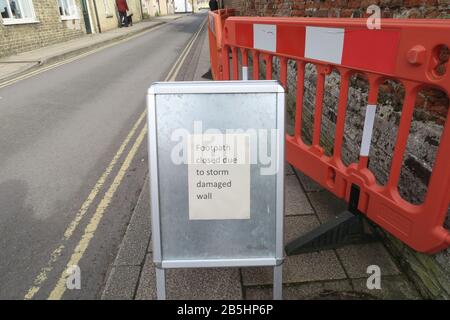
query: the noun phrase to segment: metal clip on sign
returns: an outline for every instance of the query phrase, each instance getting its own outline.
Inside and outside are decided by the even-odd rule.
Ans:
[[[254,81],[260,78],[259,61],[264,59],[266,71],[265,79],[272,79],[273,56],[280,60],[280,82],[286,88],[288,60],[296,61],[297,71],[296,111],[294,135],[286,135],[286,157],[288,162],[338,197],[355,204],[355,208],[315,231],[290,243],[285,249],[291,254],[326,247],[342,245],[355,240],[371,241],[362,230],[355,239],[334,237],[343,229],[360,230],[360,222],[353,219],[354,214],[368,219],[417,251],[432,254],[440,251],[450,246],[450,232],[443,227],[450,200],[450,109],[448,112],[424,202],[418,206],[402,198],[397,189],[417,95],[423,87],[437,88],[450,96],[450,76],[448,58],[443,64],[440,55],[441,49],[450,47],[450,24],[448,20],[382,19],[381,30],[368,30],[365,19],[292,18],[266,17],[229,17],[223,21],[216,13],[210,13],[209,20],[215,22],[215,33],[221,27],[222,41],[217,46],[218,54],[211,50],[212,69],[215,80],[240,79],[245,79],[248,72],[248,57],[252,56]],[[405,96],[388,179],[384,185],[378,184],[368,165],[379,87],[387,79],[398,81],[404,86]],[[349,83],[350,77],[356,73],[362,75],[369,81],[369,91],[358,162],[345,165],[341,153],[343,142]],[[333,150],[332,156],[327,156],[320,145],[320,141],[325,78],[333,69],[340,74],[340,90]],[[302,113],[305,63],[313,64],[317,70],[317,76],[312,144],[308,146],[302,139]],[[238,50],[241,54],[241,64],[238,58]],[[228,55],[231,51],[231,63]]]

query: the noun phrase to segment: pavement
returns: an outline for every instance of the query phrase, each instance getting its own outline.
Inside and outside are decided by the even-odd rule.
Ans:
[[[105,32],[81,36],[72,40],[44,47],[34,50],[6,57],[0,57],[0,84],[19,75],[28,73],[40,67],[73,57],[97,48],[103,47],[109,44],[113,45],[123,39],[128,39],[133,36],[166,23],[181,18],[187,14],[177,14],[171,15],[156,17],[139,22],[127,28],[118,28]]]
[[[12,61],[46,61],[38,68],[23,74],[16,70],[15,77],[0,83],[0,233],[0,299],[97,299],[101,297],[110,266],[114,261],[141,193],[147,173],[146,148],[145,98],[147,90],[153,82],[164,80],[193,36],[205,21],[206,13],[180,16],[177,20],[164,17],[164,24],[154,27],[158,19],[135,24],[133,28],[126,28],[98,35],[84,37],[9,58],[12,66]],[[67,288],[66,281],[70,274],[65,271],[72,266],[78,266],[73,275],[82,286]]]
[[[290,256],[285,259],[283,270],[284,299],[418,299],[422,298],[413,284],[401,270],[401,268],[390,254],[381,241],[368,244],[351,245],[343,248]],[[101,295],[102,299],[126,299],[149,300],[156,299],[155,282],[155,271],[152,261],[151,228],[148,176],[147,176],[116,257],[109,269],[104,289]],[[233,300],[250,299],[272,299],[272,268],[254,268],[169,269],[166,274],[168,299],[229,299]],[[346,209],[346,204],[287,164],[286,177],[285,243],[317,227]],[[178,80],[209,80],[202,77],[209,71],[209,55],[207,34],[205,29],[195,43],[176,78]],[[366,284],[369,275],[366,271],[369,265],[378,265],[381,271],[381,289],[368,289]],[[148,160],[145,155],[143,161],[147,166]]]

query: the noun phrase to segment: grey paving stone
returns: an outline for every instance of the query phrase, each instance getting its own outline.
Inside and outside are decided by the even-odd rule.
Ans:
[[[305,215],[303,216],[289,216],[285,217],[285,221],[284,226],[285,226],[284,235],[285,242],[286,244],[300,236],[301,236],[314,229],[320,225],[319,221],[315,215]]]
[[[208,37],[206,27],[202,33],[202,39],[199,40],[201,44],[201,48],[199,60],[193,78],[194,81],[203,81],[208,80],[202,77],[202,76],[209,71],[210,67],[209,46],[209,42],[207,38]]]
[[[316,282],[291,285],[285,285],[283,288],[283,299],[288,300],[322,299],[327,299],[331,297],[338,297],[345,296],[345,294],[352,291],[352,287],[349,280],[340,280],[336,281]],[[244,288],[245,298],[249,300],[265,300],[272,299],[272,288],[252,287]]]
[[[102,299],[107,300],[132,300],[134,297],[135,289],[138,283],[140,271],[141,268],[137,266],[117,266],[112,269],[102,295]]]
[[[322,224],[323,223],[334,218],[341,213],[347,209],[347,204],[342,200],[338,198],[328,191],[327,190],[323,190],[318,192],[308,192],[307,195]]]
[[[167,273],[166,279],[167,283],[167,298],[178,300],[188,299],[203,300],[238,300],[242,299],[242,287],[240,281],[239,268],[204,268],[202,269],[170,269]]]
[[[283,283],[297,283],[315,281],[342,279],[346,278],[345,273],[340,264],[334,252],[330,250],[324,251],[286,257],[283,267]],[[259,285],[271,285],[273,276],[273,268],[269,267],[252,267],[250,268],[243,268],[241,269],[244,286]]]
[[[314,212],[305,194],[301,188],[299,183],[295,175],[289,175],[285,177],[285,215],[302,215],[313,214]]]
[[[139,278],[139,283],[136,294],[136,300],[156,300],[157,296],[156,295],[156,286],[155,269],[153,263],[151,254],[147,254],[145,260],[142,270],[140,280]]]
[[[283,272],[283,283],[294,283],[321,280],[340,279],[345,278],[345,274],[333,250],[323,251],[287,257],[284,263]],[[285,243],[289,242],[297,237],[306,233],[319,225],[319,220],[313,215],[308,216],[289,216],[285,218]],[[244,285],[267,285],[272,284],[272,272],[273,268],[260,267],[256,268],[242,268],[243,282]]]
[[[237,300],[242,299],[242,287],[240,281],[239,268],[197,268],[195,269],[170,269],[166,271],[166,287],[167,299],[179,300],[187,299],[200,300],[204,299],[209,300]],[[136,299],[145,300],[156,299],[156,285],[155,272],[151,254],[148,254],[143,269],[136,296]]]
[[[381,282],[381,289],[373,289],[371,290],[367,288],[367,279],[351,279],[355,291],[367,294],[373,297],[378,299],[393,300],[402,300],[423,299],[418,292],[411,283],[403,276],[391,276],[383,277],[382,275]]]
[[[322,187],[310,178],[304,174],[300,171],[296,169],[295,168],[295,172],[299,178],[300,181],[303,187],[306,192],[312,192],[324,190],[323,187]]]
[[[117,265],[140,265],[143,263],[151,234],[150,210],[149,199],[149,189],[148,176],[145,181],[144,186],[126,231],[125,235],[114,264]]]
[[[390,255],[381,243],[370,243],[372,244],[351,245],[336,250],[350,278],[358,278],[367,277],[367,267],[371,265],[376,265],[380,267],[382,276],[389,275],[396,275],[401,273]]]

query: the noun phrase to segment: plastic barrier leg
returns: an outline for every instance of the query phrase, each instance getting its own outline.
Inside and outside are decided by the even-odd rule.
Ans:
[[[284,247],[288,256],[304,253],[339,248],[346,245],[353,244],[370,243],[379,240],[375,233],[371,232],[368,222],[357,208],[359,197],[359,188],[353,184],[351,190],[349,208],[334,219],[328,222],[323,224],[310,232],[292,241]]]

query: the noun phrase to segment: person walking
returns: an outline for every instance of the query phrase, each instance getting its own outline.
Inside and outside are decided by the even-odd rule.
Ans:
[[[211,11],[214,11],[218,10],[218,4],[217,0],[210,0],[209,2],[209,6]]]
[[[116,0],[116,3],[119,14],[120,24],[119,22],[119,27],[123,27],[122,26],[128,27],[128,21],[127,12],[129,9],[126,0]]]

